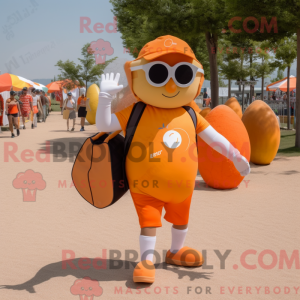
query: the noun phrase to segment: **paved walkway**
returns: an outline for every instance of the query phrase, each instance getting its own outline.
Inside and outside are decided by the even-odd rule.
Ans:
[[[0,133],[0,189],[1,193],[0,210],[0,267],[0,300],[80,299],[79,295],[71,289],[75,281],[86,276],[98,281],[104,294],[93,299],[227,299],[296,299],[300,298],[299,277],[299,252],[300,236],[299,232],[300,184],[300,157],[277,157],[270,166],[252,166],[252,172],[237,190],[223,191],[206,188],[200,177],[193,197],[186,245],[205,251],[207,264],[201,268],[183,268],[159,264],[156,273],[156,282],[152,285],[137,285],[132,282],[133,267],[127,261],[139,251],[139,224],[130,194],[126,194],[118,203],[104,210],[97,210],[80,197],[71,182],[71,170],[76,148],[88,137],[97,132],[95,126],[86,126],[86,132],[79,132],[80,127],[78,118],[75,132],[66,132],[66,122],[58,112],[52,112],[45,123],[38,123],[37,129],[21,130],[21,135],[12,140],[9,132]],[[38,190],[34,198],[21,189],[23,182],[13,182],[17,174],[30,169],[41,174],[46,186],[43,190]],[[163,220],[163,227],[158,230],[156,249],[158,253],[158,259],[163,260],[163,251],[169,249],[171,240],[170,224]],[[288,269],[285,254],[290,258],[292,253],[296,256]],[[66,157],[62,159],[52,154],[60,150]],[[48,146],[51,153],[47,155],[42,152]],[[61,260],[72,259],[66,266]],[[102,269],[100,258],[104,258]],[[82,296],[81,300],[92,300]],[[225,252],[228,257],[222,259]],[[91,258],[84,261],[83,257]],[[243,259],[243,253],[248,255]]]

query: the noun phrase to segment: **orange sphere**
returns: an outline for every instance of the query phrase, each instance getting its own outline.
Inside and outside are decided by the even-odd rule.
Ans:
[[[218,189],[231,189],[236,187],[240,184],[244,177],[240,175],[231,161],[221,154],[216,151],[202,140],[202,139],[198,137],[198,169],[204,181],[211,187]],[[236,113],[232,109],[225,105],[219,105],[212,110],[206,117],[206,119],[215,130],[226,138],[234,147],[238,149],[243,156],[249,161],[250,157],[250,140],[246,129],[243,123]]]
[[[200,115],[204,118],[206,118],[206,116],[210,113],[211,109],[212,108],[206,107],[208,108],[204,108],[204,109],[200,111]]]
[[[225,104],[226,105],[232,109],[233,109],[233,110],[240,118],[241,119],[243,114],[242,111],[241,107],[238,101],[235,97],[232,97],[226,101]]]
[[[251,146],[251,156],[250,161],[255,164],[262,165],[266,165],[271,163],[276,155],[279,147],[280,141],[280,128],[275,114],[271,108],[264,102],[260,100],[254,100],[245,111],[242,120],[248,132],[250,140]]]

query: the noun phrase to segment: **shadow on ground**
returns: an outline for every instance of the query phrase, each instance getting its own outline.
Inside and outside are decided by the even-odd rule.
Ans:
[[[0,285],[0,289],[25,290],[31,293],[35,293],[35,286],[36,286],[53,278],[58,277],[74,276],[77,279],[82,279],[84,276],[100,282],[107,281],[125,281],[125,285],[133,289],[140,288],[146,288],[151,284],[138,284],[133,282],[132,277],[133,270],[137,263],[135,262],[123,260],[116,260],[108,259],[103,261],[103,269],[99,269],[102,265],[98,264],[96,267],[91,267],[87,270],[78,267],[79,257],[77,259],[62,261],[49,264],[43,267],[29,280],[23,283],[15,285]],[[165,269],[177,274],[179,280],[186,276],[192,281],[196,279],[203,279],[210,280],[213,273],[194,271],[195,269],[202,270],[198,268],[184,267],[171,266],[165,263],[155,264],[156,269]],[[90,260],[94,263],[93,259]]]
[[[52,161],[55,162],[63,162],[67,160],[73,163],[75,159],[78,152],[85,141],[85,140],[91,136],[91,132],[83,132],[84,136],[80,137],[76,136],[72,137],[71,136],[74,132],[70,132],[70,137],[68,138],[50,139],[45,142],[40,144],[41,146],[40,151],[46,151],[52,155],[53,155]]]

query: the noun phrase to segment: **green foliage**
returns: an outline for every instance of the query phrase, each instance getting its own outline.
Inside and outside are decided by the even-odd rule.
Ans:
[[[221,77],[220,76],[218,77],[219,81],[219,87],[226,87],[229,85],[225,84],[225,83]]]
[[[210,71],[208,51],[206,44],[205,33],[208,32],[219,34],[224,26],[224,22],[225,18],[224,13],[225,4],[224,0],[186,0],[188,1],[177,0],[110,0],[113,6],[113,12],[118,21],[118,29],[122,34],[123,44],[125,48],[129,48],[132,55],[136,58],[139,52],[146,43],[160,36],[168,35],[172,35],[182,39],[188,43],[204,68],[206,80],[210,78]]]
[[[65,88],[69,90],[73,89],[75,85],[86,86],[86,88],[88,83],[95,83],[100,80],[98,79],[103,73],[106,66],[117,58],[117,57],[108,60],[103,64],[96,64],[93,52],[91,49],[89,49],[90,44],[88,43],[83,46],[81,52],[82,58],[78,58],[80,64],[76,64],[75,62],[68,60],[64,61],[60,60],[57,62],[56,66],[58,66],[61,73],[58,77],[59,80],[65,80],[66,82]]]
[[[298,36],[294,35],[290,37],[285,37],[281,40],[280,40],[276,43],[277,49],[275,56],[278,62],[282,64],[282,68],[292,67],[291,66],[292,64],[297,57],[297,37]]]
[[[272,79],[271,78],[271,82],[276,82],[284,78],[284,73],[282,69],[278,68],[277,73],[277,77]]]

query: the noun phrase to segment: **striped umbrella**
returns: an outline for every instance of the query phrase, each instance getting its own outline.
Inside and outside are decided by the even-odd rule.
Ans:
[[[12,90],[19,91],[23,89],[23,87],[27,87],[27,88],[35,86],[33,81],[27,79],[20,76],[15,75],[7,73],[4,74],[0,75],[0,92],[6,91],[10,91],[12,87],[14,89]]]
[[[35,89],[42,90],[46,93],[48,92],[48,87],[45,86],[39,83],[34,82],[34,85],[33,86]]]
[[[288,92],[287,91],[287,77],[283,78],[283,79],[273,83],[269,84],[266,89],[268,91],[275,91],[278,89],[280,89],[282,91]],[[296,89],[296,77],[292,75],[291,74],[289,85],[290,83],[289,90],[291,91],[295,89]]]

